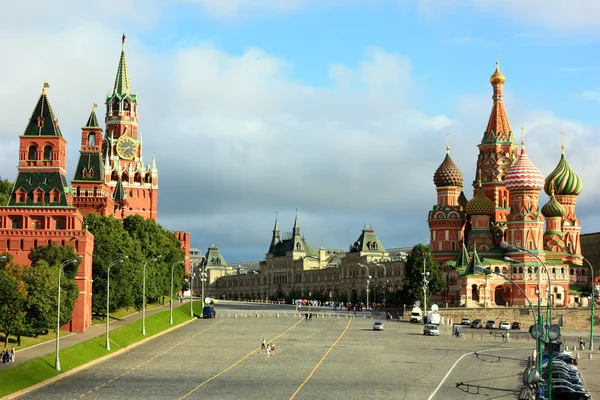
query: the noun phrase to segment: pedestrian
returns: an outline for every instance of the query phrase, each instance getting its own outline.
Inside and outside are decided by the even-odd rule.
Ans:
[[[506,342],[509,343],[510,341],[510,332],[507,331],[506,334]]]
[[[504,332],[502,332],[502,341],[505,342],[506,342],[506,333]]]
[[[275,345],[273,341],[271,344],[271,352],[274,356],[275,352]]]
[[[266,340],[263,336],[263,338],[261,346],[261,350],[265,350],[266,346]]]
[[[308,321],[309,315],[308,311],[307,313],[306,311],[305,317],[305,321]]]
[[[266,354],[269,359],[271,355],[271,346],[269,343],[266,347]]]
[[[310,312],[309,315],[309,320],[312,320],[312,312]]]
[[[5,347],[2,351],[2,352],[0,356],[0,359],[1,357],[3,363],[6,363],[5,358],[6,351]]]
[[[14,347],[13,346],[11,350],[11,354],[10,361],[13,362],[14,362],[16,357],[16,352]]]

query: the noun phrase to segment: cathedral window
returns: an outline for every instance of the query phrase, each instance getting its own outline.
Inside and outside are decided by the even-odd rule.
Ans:
[[[127,173],[125,171],[122,176],[122,180],[124,183],[128,183],[129,181],[129,177]]]
[[[48,145],[47,144],[44,148],[43,154],[44,160],[52,160],[52,146]]]
[[[116,181],[114,182],[118,181],[119,177],[117,171],[115,170],[114,169],[111,175],[111,181]]]
[[[142,182],[142,177],[140,173],[135,173],[134,178],[134,182],[137,183],[141,184]]]
[[[41,116],[40,115],[37,119],[37,126],[41,128],[43,127],[44,123],[44,118]]]
[[[89,132],[87,142],[88,140],[88,146],[93,147],[96,145],[96,140],[95,135],[94,133],[90,133]]]
[[[151,176],[149,173],[145,175],[145,183],[151,183]]]
[[[112,104],[112,109],[113,113],[117,112],[118,114],[119,108],[119,104],[117,99],[115,98]]]
[[[123,110],[125,111],[129,111],[130,109],[130,105],[128,100],[124,100],[123,103]]]
[[[37,160],[37,146],[34,144],[30,146],[28,150],[28,160]]]

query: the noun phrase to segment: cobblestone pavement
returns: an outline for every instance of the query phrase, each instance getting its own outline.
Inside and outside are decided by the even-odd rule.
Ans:
[[[476,399],[475,390],[487,398],[515,399],[527,357],[534,345],[526,340],[503,343],[493,334],[454,339],[450,327],[442,327],[440,337],[424,337],[421,325],[387,320],[384,331],[372,331],[372,320],[368,318],[322,317],[322,313],[314,312],[312,322],[294,316],[293,311],[265,313],[256,318],[256,310],[243,312],[221,311],[216,319],[200,319],[115,357],[19,397],[23,399],[324,399],[367,399],[390,398],[410,400],[423,399]],[[263,336],[268,342],[275,341],[276,351],[270,358],[259,349]],[[475,356],[473,350],[493,357]]]

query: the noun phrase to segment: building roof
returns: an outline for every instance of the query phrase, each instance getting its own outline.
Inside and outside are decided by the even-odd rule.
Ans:
[[[371,226],[365,226],[360,235],[358,239],[349,248],[349,252],[369,252],[384,253],[386,252],[384,247],[378,238]]]
[[[206,266],[211,267],[215,266],[219,267],[223,267],[228,266],[226,261],[220,252],[216,245],[211,243],[206,253],[205,258]]]
[[[545,181],[544,177],[538,168],[531,162],[526,153],[524,144],[523,142],[520,156],[510,169],[505,177],[505,186],[509,191],[516,190],[541,190],[544,186]]]
[[[551,184],[554,184],[556,195],[579,195],[583,189],[583,185],[581,180],[575,172],[571,168],[567,161],[566,161],[564,153],[563,153],[557,166],[546,178],[544,184],[544,191],[550,196],[550,188]]]
[[[103,182],[104,171],[105,171],[102,157],[99,152],[85,152],[80,155],[72,183],[79,182],[96,182],[100,183]]]
[[[98,128],[100,127],[98,121],[95,111],[95,108],[93,108],[87,121],[85,127],[88,128]]]
[[[446,155],[443,161],[434,174],[433,179],[434,183],[436,187],[463,187],[463,174],[453,161],[450,156],[449,151],[449,147],[447,147]]]
[[[490,144],[498,142],[514,142],[515,140],[506,113],[504,106],[502,90],[505,79],[504,75],[500,72],[498,62],[496,65],[496,69],[490,80],[493,86],[494,93],[493,98],[494,103],[486,129],[482,140],[482,144]]]
[[[44,89],[49,86],[45,84],[41,94],[24,131],[23,136],[48,136],[63,137],[58,124],[58,120],[55,116]]]
[[[15,207],[28,206],[26,207],[37,206],[61,207],[70,206],[67,199],[66,194],[70,190],[65,176],[58,172],[19,172],[12,189],[8,206]],[[17,194],[18,190],[22,190],[26,193],[25,203],[18,201]],[[37,188],[44,193],[41,202],[35,201],[38,199],[33,195]],[[58,196],[58,201],[53,201],[54,197],[50,195],[53,190],[57,192]]]

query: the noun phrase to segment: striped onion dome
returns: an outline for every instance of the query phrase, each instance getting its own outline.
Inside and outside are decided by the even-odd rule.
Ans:
[[[537,167],[531,162],[527,155],[524,146],[523,147],[517,161],[509,170],[505,178],[505,186],[509,191],[516,190],[541,190],[544,186],[544,177]]]
[[[543,206],[541,211],[543,215],[547,218],[558,217],[562,217],[565,215],[566,211],[562,204],[558,202],[553,194],[552,194],[549,201]]]
[[[574,172],[566,160],[563,153],[559,162],[555,169],[548,176],[545,180],[544,187],[544,191],[550,196],[550,187],[552,182],[554,182],[555,194],[560,195],[579,195],[583,189],[583,185],[581,180]]]
[[[452,160],[449,154],[449,148],[447,148],[447,152],[445,157],[443,161],[434,174],[433,179],[434,183],[436,187],[463,187],[463,175],[460,170]]]
[[[465,209],[468,202],[468,200],[465,195],[463,190],[461,192],[458,199],[458,203],[463,209],[463,210]]]

